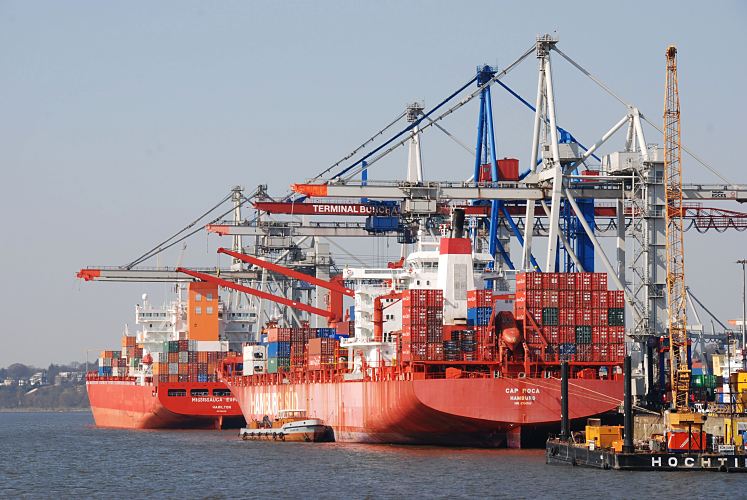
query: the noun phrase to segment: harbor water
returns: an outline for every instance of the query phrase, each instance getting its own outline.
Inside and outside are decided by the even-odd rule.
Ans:
[[[743,496],[745,483],[742,475],[686,472],[658,473],[605,471],[546,465],[543,450],[491,450],[325,443],[316,444],[240,441],[236,431],[133,431],[95,428],[89,412],[71,413],[0,413],[0,498],[31,497],[96,497],[271,498],[389,498],[409,496],[432,498],[532,498],[551,496],[557,498],[642,498],[647,497],[734,498]]]

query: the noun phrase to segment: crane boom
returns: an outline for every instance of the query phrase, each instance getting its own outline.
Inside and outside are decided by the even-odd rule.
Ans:
[[[320,287],[351,297],[355,296],[355,292],[336,283],[314,277],[307,274],[296,271],[280,265],[276,264],[251,256],[233,251],[223,248],[219,248],[217,253],[222,253],[230,256],[247,263],[253,264],[289,277],[301,280]]]
[[[666,234],[668,324],[670,345],[670,377],[672,397],[672,410],[689,412],[690,371],[687,360],[686,290],[685,286],[683,228],[681,144],[680,139],[680,108],[677,77],[676,46],[669,46],[666,51],[666,91],[664,115],[665,164]]]
[[[317,308],[304,303],[291,300],[284,297],[274,295],[263,291],[248,287],[208,274],[198,272],[183,268],[177,268],[177,272],[188,275],[206,282],[214,283],[222,287],[239,291],[281,304],[316,315],[331,319],[335,319],[338,315],[331,311]]]

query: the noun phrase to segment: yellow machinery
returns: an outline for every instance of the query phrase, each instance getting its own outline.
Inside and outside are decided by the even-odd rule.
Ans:
[[[623,440],[623,427],[618,425],[613,426],[605,425],[601,425],[601,419],[588,419],[585,429],[586,444],[594,443],[595,448],[621,448]]]

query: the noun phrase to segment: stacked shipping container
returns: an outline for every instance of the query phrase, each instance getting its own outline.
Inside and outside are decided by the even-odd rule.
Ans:
[[[212,382],[217,381],[216,373],[221,363],[228,355],[227,343],[214,341],[177,340],[164,342],[162,351],[152,353],[153,359],[153,377],[161,382]],[[206,348],[216,349],[216,347],[221,350],[206,350]]]
[[[530,348],[530,357],[534,360],[544,356],[544,361],[559,361],[563,359],[576,362],[603,363],[622,362],[625,354],[624,292],[608,290],[607,275],[603,273],[519,273],[516,280],[515,318],[524,326],[524,337]]]
[[[443,291],[439,289],[409,289],[402,292],[402,331],[399,344],[400,358],[404,361],[435,360],[443,360],[444,356],[443,331]]]
[[[266,330],[267,336],[267,373],[276,373],[280,370],[286,370],[290,368],[307,367],[311,369],[321,369],[326,368],[335,363],[334,357],[336,348],[330,351],[330,346],[338,346],[340,339],[348,338],[348,334],[341,334],[339,329],[331,328],[311,328],[307,326],[302,327],[286,328],[273,327]],[[345,331],[349,329],[349,323],[344,321]],[[313,353],[309,350],[313,348]]]
[[[471,330],[461,336],[463,359],[467,361],[493,361],[496,356],[496,343],[495,332],[490,323],[493,311],[494,296],[492,290],[469,290],[467,294],[467,322]],[[470,352],[469,348],[472,337],[474,337],[475,352]]]

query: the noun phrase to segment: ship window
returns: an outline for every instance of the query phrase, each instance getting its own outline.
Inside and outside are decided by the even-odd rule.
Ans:
[[[206,308],[206,314],[210,315],[213,314],[213,307],[209,306],[207,307]]]
[[[193,397],[207,396],[210,394],[209,393],[208,389],[191,389],[189,394]]]
[[[213,392],[213,396],[220,397],[227,397],[231,395],[231,393],[229,389],[213,389],[212,394]]]
[[[212,293],[208,293],[207,295],[206,293],[206,299],[207,301],[211,301],[213,300],[213,296]]]
[[[186,396],[186,390],[184,389],[169,389],[167,393],[168,397],[181,397]]]
[[[201,301],[202,297],[203,296],[199,293],[196,293],[195,296],[195,301]]]
[[[195,313],[199,315],[203,312],[202,311],[201,307],[195,307]]]

